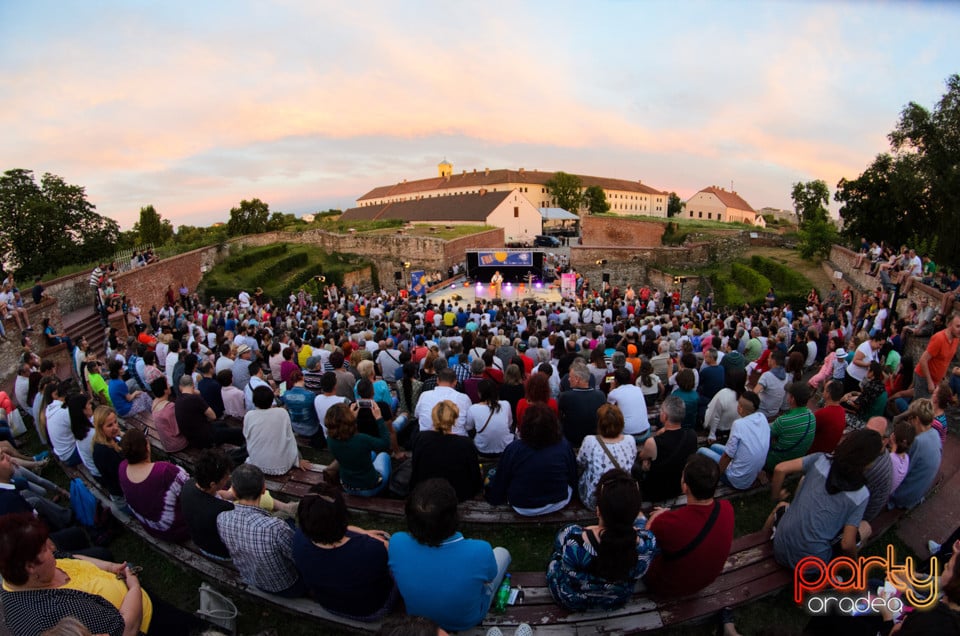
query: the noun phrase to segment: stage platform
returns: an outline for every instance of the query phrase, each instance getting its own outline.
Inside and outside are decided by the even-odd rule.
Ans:
[[[472,305],[477,299],[490,300],[494,298],[490,285],[485,283],[464,285],[464,278],[431,293],[427,297],[430,302],[437,303],[451,301],[465,302]],[[500,297],[503,302],[535,301],[539,303],[558,303],[562,301],[559,285],[551,286],[544,284],[531,286],[524,284],[504,283]]]

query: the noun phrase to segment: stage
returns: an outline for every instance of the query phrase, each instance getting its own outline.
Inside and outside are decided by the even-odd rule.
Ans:
[[[500,298],[503,302],[535,301],[539,303],[558,303],[562,301],[559,283],[551,285],[536,282],[532,287],[525,283],[519,284],[511,282],[505,282],[502,287]],[[464,279],[460,279],[456,282],[430,293],[427,297],[430,302],[436,303],[452,301],[464,302],[472,304],[477,300],[490,300],[495,298],[489,283],[482,283],[464,284]]]

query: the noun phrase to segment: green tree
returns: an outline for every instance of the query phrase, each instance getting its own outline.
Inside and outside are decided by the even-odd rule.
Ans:
[[[38,185],[31,170],[16,169],[6,171],[0,179],[0,227],[4,228],[0,236],[0,261],[17,269],[21,278],[41,275],[57,267],[101,259],[111,254],[114,250],[119,232],[118,223],[96,213],[94,205],[87,201],[84,188],[66,183],[61,177],[47,173],[42,176]]]
[[[828,217],[827,206],[830,199],[828,185],[822,180],[816,180],[805,183],[800,182],[794,183],[791,196],[794,203],[794,208],[801,226],[806,222],[815,219]]]
[[[227,235],[232,236],[261,233],[268,231],[270,219],[269,205],[254,197],[251,201],[243,200],[238,206],[230,209],[230,218],[227,225]]]
[[[597,185],[587,187],[583,196],[584,203],[590,214],[602,214],[608,212],[611,207],[607,200],[605,192],[601,187]]]
[[[931,206],[935,213],[932,217],[932,225],[923,229],[927,233],[934,233],[939,237],[936,255],[937,262],[957,262],[956,255],[960,249],[960,155],[960,75],[955,74],[946,79],[947,91],[931,111],[913,102],[903,110],[896,128],[889,136],[892,147],[898,155],[916,154],[916,167],[928,192]]]
[[[904,154],[896,156],[886,153],[878,155],[862,174],[854,180],[840,179],[834,198],[841,206],[839,211],[843,224],[843,235],[850,244],[858,244],[860,236],[875,240],[886,240],[899,243],[934,226],[937,218],[932,214],[928,193],[918,165],[919,157],[915,154]]]
[[[799,252],[804,259],[811,259],[817,256],[824,257],[829,255],[832,245],[837,241],[838,233],[833,221],[826,216],[819,216],[802,224],[798,232],[799,238]]]
[[[134,226],[134,230],[139,240],[139,244],[147,244],[155,246],[160,246],[164,244],[173,237],[174,233],[173,227],[169,220],[163,219],[160,214],[156,211],[153,205],[149,205],[141,208],[139,220]]]
[[[552,198],[557,206],[570,212],[578,214],[583,201],[582,182],[578,176],[559,171],[554,174],[554,176],[545,184]]]
[[[680,214],[683,210],[685,206],[685,202],[674,192],[670,192],[668,198],[667,215],[669,219]]]

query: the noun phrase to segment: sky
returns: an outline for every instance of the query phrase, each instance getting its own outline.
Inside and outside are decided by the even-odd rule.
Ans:
[[[833,191],[840,177],[855,178],[882,152],[902,110],[911,100],[931,109],[944,92],[947,76],[960,71],[960,2],[713,2],[603,1],[320,2],[292,1],[0,0],[0,171],[18,168],[54,173],[81,187],[99,211],[129,230],[148,204],[176,226],[224,223],[240,200],[259,198],[276,211],[300,215],[321,210],[354,207],[356,199],[376,186],[435,176],[441,159],[452,163],[455,170],[523,168],[638,180],[686,199],[711,184],[735,190],[754,207],[790,208],[792,183],[822,178]]]

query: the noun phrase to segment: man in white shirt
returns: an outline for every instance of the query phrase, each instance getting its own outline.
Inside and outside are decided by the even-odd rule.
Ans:
[[[650,426],[645,397],[641,388],[632,383],[630,369],[623,367],[615,369],[613,374],[614,388],[610,390],[607,399],[608,403],[617,405],[624,417],[624,435],[632,435],[639,441],[644,441],[649,436]]]
[[[747,391],[738,399],[738,413],[741,417],[732,423],[731,433],[726,445],[715,444],[708,448],[701,448],[698,452],[705,455],[718,462],[721,473],[721,482],[741,490],[750,489],[764,465],[770,442],[770,428],[766,418],[759,410],[760,402],[759,397],[751,391]]]
[[[414,417],[418,420],[420,431],[426,431],[433,430],[432,417],[433,406],[447,399],[455,404],[459,410],[459,415],[452,429],[451,433],[467,436],[466,423],[467,412],[472,403],[470,399],[466,394],[458,392],[455,388],[457,381],[456,373],[453,369],[445,368],[438,373],[437,386],[432,390],[422,393],[415,409]]]
[[[333,405],[341,403],[349,403],[349,399],[336,395],[337,381],[337,377],[334,372],[328,371],[321,376],[320,385],[321,394],[314,399],[314,408],[317,414],[319,422],[325,437],[327,436],[327,428],[325,422],[326,413]]]

